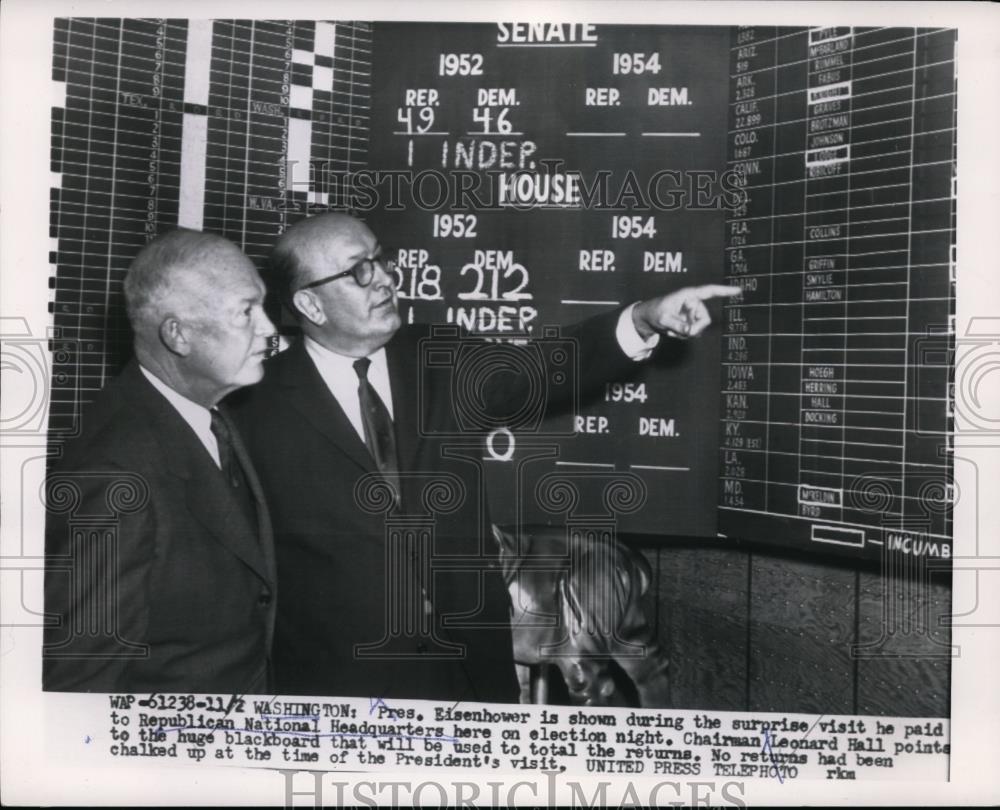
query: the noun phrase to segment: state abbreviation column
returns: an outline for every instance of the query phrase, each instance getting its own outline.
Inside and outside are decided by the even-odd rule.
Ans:
[[[723,508],[740,509],[759,505],[765,502],[767,429],[770,276],[772,227],[776,33],[774,28],[737,28],[731,53],[728,168],[742,174],[745,200],[727,213],[726,282],[743,288],[743,297],[725,305],[723,352],[720,501]]]

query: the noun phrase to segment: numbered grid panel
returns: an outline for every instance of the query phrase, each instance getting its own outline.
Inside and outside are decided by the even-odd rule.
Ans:
[[[727,217],[726,277],[745,291],[742,300],[725,307],[719,497],[720,529],[726,534],[869,556],[891,553],[925,559],[950,557],[953,503],[951,364],[954,348],[955,262],[955,34],[954,30],[850,28],[799,29],[743,28],[736,30],[731,50],[729,164],[745,177],[746,202]]]
[[[370,32],[367,24],[346,22],[57,18],[54,33],[49,280],[54,330],[51,435],[72,434],[79,410],[129,358],[131,338],[122,298],[122,281],[133,256],[156,235],[177,225],[219,233],[234,241],[260,266],[284,227],[317,208],[343,208],[343,194],[322,184],[321,165],[345,173],[365,166],[369,121]]]

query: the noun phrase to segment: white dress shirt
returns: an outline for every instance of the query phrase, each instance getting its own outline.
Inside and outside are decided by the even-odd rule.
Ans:
[[[328,388],[343,410],[360,438],[364,442],[364,430],[358,393],[358,378],[353,366],[357,358],[339,354],[324,347],[309,337],[304,337],[304,346]],[[616,338],[623,352],[632,360],[641,361],[647,359],[660,340],[657,333],[647,339],[643,339],[636,330],[632,320],[633,303],[622,312],[616,328]],[[391,389],[385,349],[381,348],[370,356],[371,364],[368,371],[368,379],[389,411],[390,417],[394,418]]]
[[[143,374],[150,382],[168,401],[191,427],[212,458],[217,467],[221,467],[217,441],[211,430],[211,412],[203,406],[190,400],[177,392],[140,364],[139,368]]]
[[[359,436],[364,443],[364,429],[358,392],[359,380],[353,365],[358,358],[346,356],[329,350],[310,338],[305,336],[304,341],[305,348],[327,386],[341,407]],[[367,375],[369,381],[388,410],[390,417],[394,417],[386,354],[385,349],[381,348],[369,357],[371,363]]]
[[[616,329],[616,337],[623,352],[634,361],[642,361],[647,359],[660,341],[660,335],[655,333],[646,339],[641,337],[635,327],[631,316],[637,303],[633,303],[622,312],[619,318]]]

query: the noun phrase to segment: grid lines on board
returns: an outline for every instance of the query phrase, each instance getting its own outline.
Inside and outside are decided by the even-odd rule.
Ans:
[[[49,427],[52,436],[71,436],[78,428],[78,414],[131,355],[131,332],[125,316],[122,282],[131,260],[155,235],[178,226],[218,233],[234,241],[261,267],[277,236],[293,221],[319,210],[344,208],[344,195],[328,193],[329,175],[366,168],[369,112],[370,30],[367,23],[309,21],[56,18],[53,37],[49,278],[53,372]]]
[[[727,214],[726,281],[743,288],[742,298],[724,306],[719,501],[721,533],[800,546],[820,545],[862,556],[880,556],[887,550],[916,557],[949,557],[952,527],[952,379],[949,359],[954,351],[955,185],[955,31],[863,28],[783,29],[738,28],[731,48],[729,167],[742,173],[746,199]]]

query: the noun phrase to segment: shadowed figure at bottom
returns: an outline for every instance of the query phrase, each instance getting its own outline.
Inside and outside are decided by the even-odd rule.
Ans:
[[[575,705],[637,705],[643,707],[663,707],[668,701],[667,662],[642,608],[641,599],[651,582],[651,572],[644,557],[612,539],[591,536],[561,528],[523,527],[519,534],[494,526],[493,532],[500,549],[501,568],[513,602],[512,625],[515,663],[530,670],[530,686],[522,680],[522,702],[549,703],[550,693],[546,672],[553,665],[561,672],[570,702]]]

